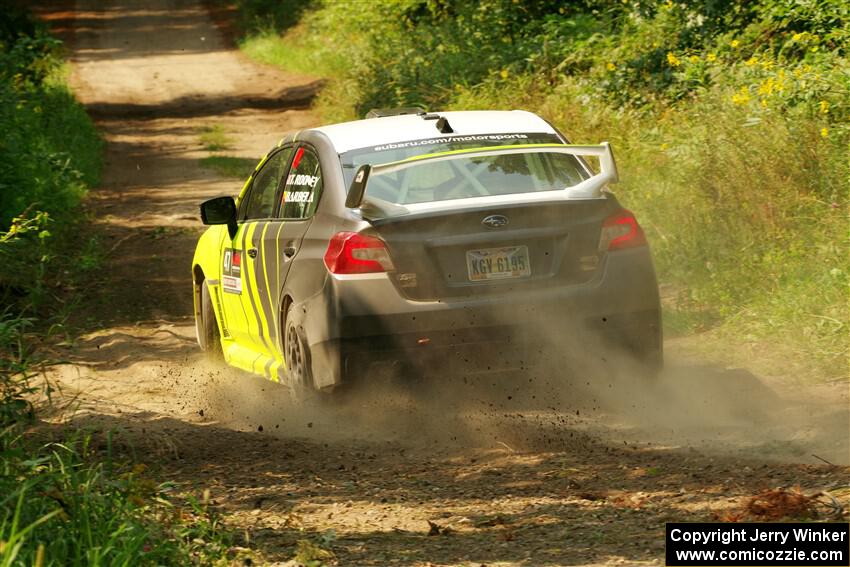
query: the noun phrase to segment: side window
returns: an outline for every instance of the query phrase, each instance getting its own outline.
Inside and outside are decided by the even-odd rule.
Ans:
[[[255,177],[246,199],[245,205],[242,209],[243,213],[240,218],[244,220],[271,218],[273,215],[277,190],[292,152],[292,148],[287,148],[276,153],[269,158]]]
[[[322,185],[321,171],[318,156],[310,149],[303,147],[299,147],[295,154],[290,170],[285,183],[281,199],[280,217],[288,219],[303,219],[311,217],[315,212],[321,195]]]

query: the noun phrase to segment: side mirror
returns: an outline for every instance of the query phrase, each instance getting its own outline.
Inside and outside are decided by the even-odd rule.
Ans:
[[[224,196],[211,199],[204,202],[200,206],[202,222],[206,225],[217,225],[226,224],[231,239],[235,237],[238,227],[236,220],[236,205],[234,199],[229,196]]]
[[[361,205],[370,173],[372,168],[370,165],[366,164],[359,168],[350,186],[345,203],[346,207],[351,208],[356,208]]]

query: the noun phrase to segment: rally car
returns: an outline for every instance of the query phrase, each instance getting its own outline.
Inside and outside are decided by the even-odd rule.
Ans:
[[[634,215],[622,207],[607,187],[619,178],[610,145],[574,146],[546,120],[525,111],[471,111],[428,113],[414,108],[373,112],[362,120],[299,131],[284,138],[260,162],[235,199],[226,195],[201,204],[201,218],[209,227],[198,240],[192,267],[197,338],[202,350],[221,354],[228,364],[301,389],[326,389],[367,379],[375,362],[395,361],[441,370],[456,363],[490,368],[497,364],[527,366],[534,354],[557,353],[570,346],[603,344],[657,370],[663,361],[658,288],[647,240]]]

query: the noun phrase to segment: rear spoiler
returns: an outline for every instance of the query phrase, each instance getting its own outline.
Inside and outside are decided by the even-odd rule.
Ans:
[[[600,172],[574,186],[565,188],[564,198],[572,199],[595,198],[601,197],[605,185],[619,181],[618,171],[611,146],[607,141],[597,145],[547,144],[531,144],[495,147],[483,149],[479,148],[418,156],[400,161],[374,166],[367,164],[359,168],[350,186],[345,205],[349,208],[359,208],[364,198],[369,176],[398,171],[415,166],[424,161],[439,161],[470,157],[534,152],[563,153],[578,156],[593,156],[599,158]]]

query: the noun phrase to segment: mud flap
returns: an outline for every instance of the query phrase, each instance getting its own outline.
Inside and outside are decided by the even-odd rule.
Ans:
[[[339,349],[334,340],[312,344],[306,332],[306,323],[308,309],[306,302],[294,303],[288,314],[293,320],[305,346],[309,349],[309,359],[314,385],[318,390],[332,388],[341,383],[341,370]]]

